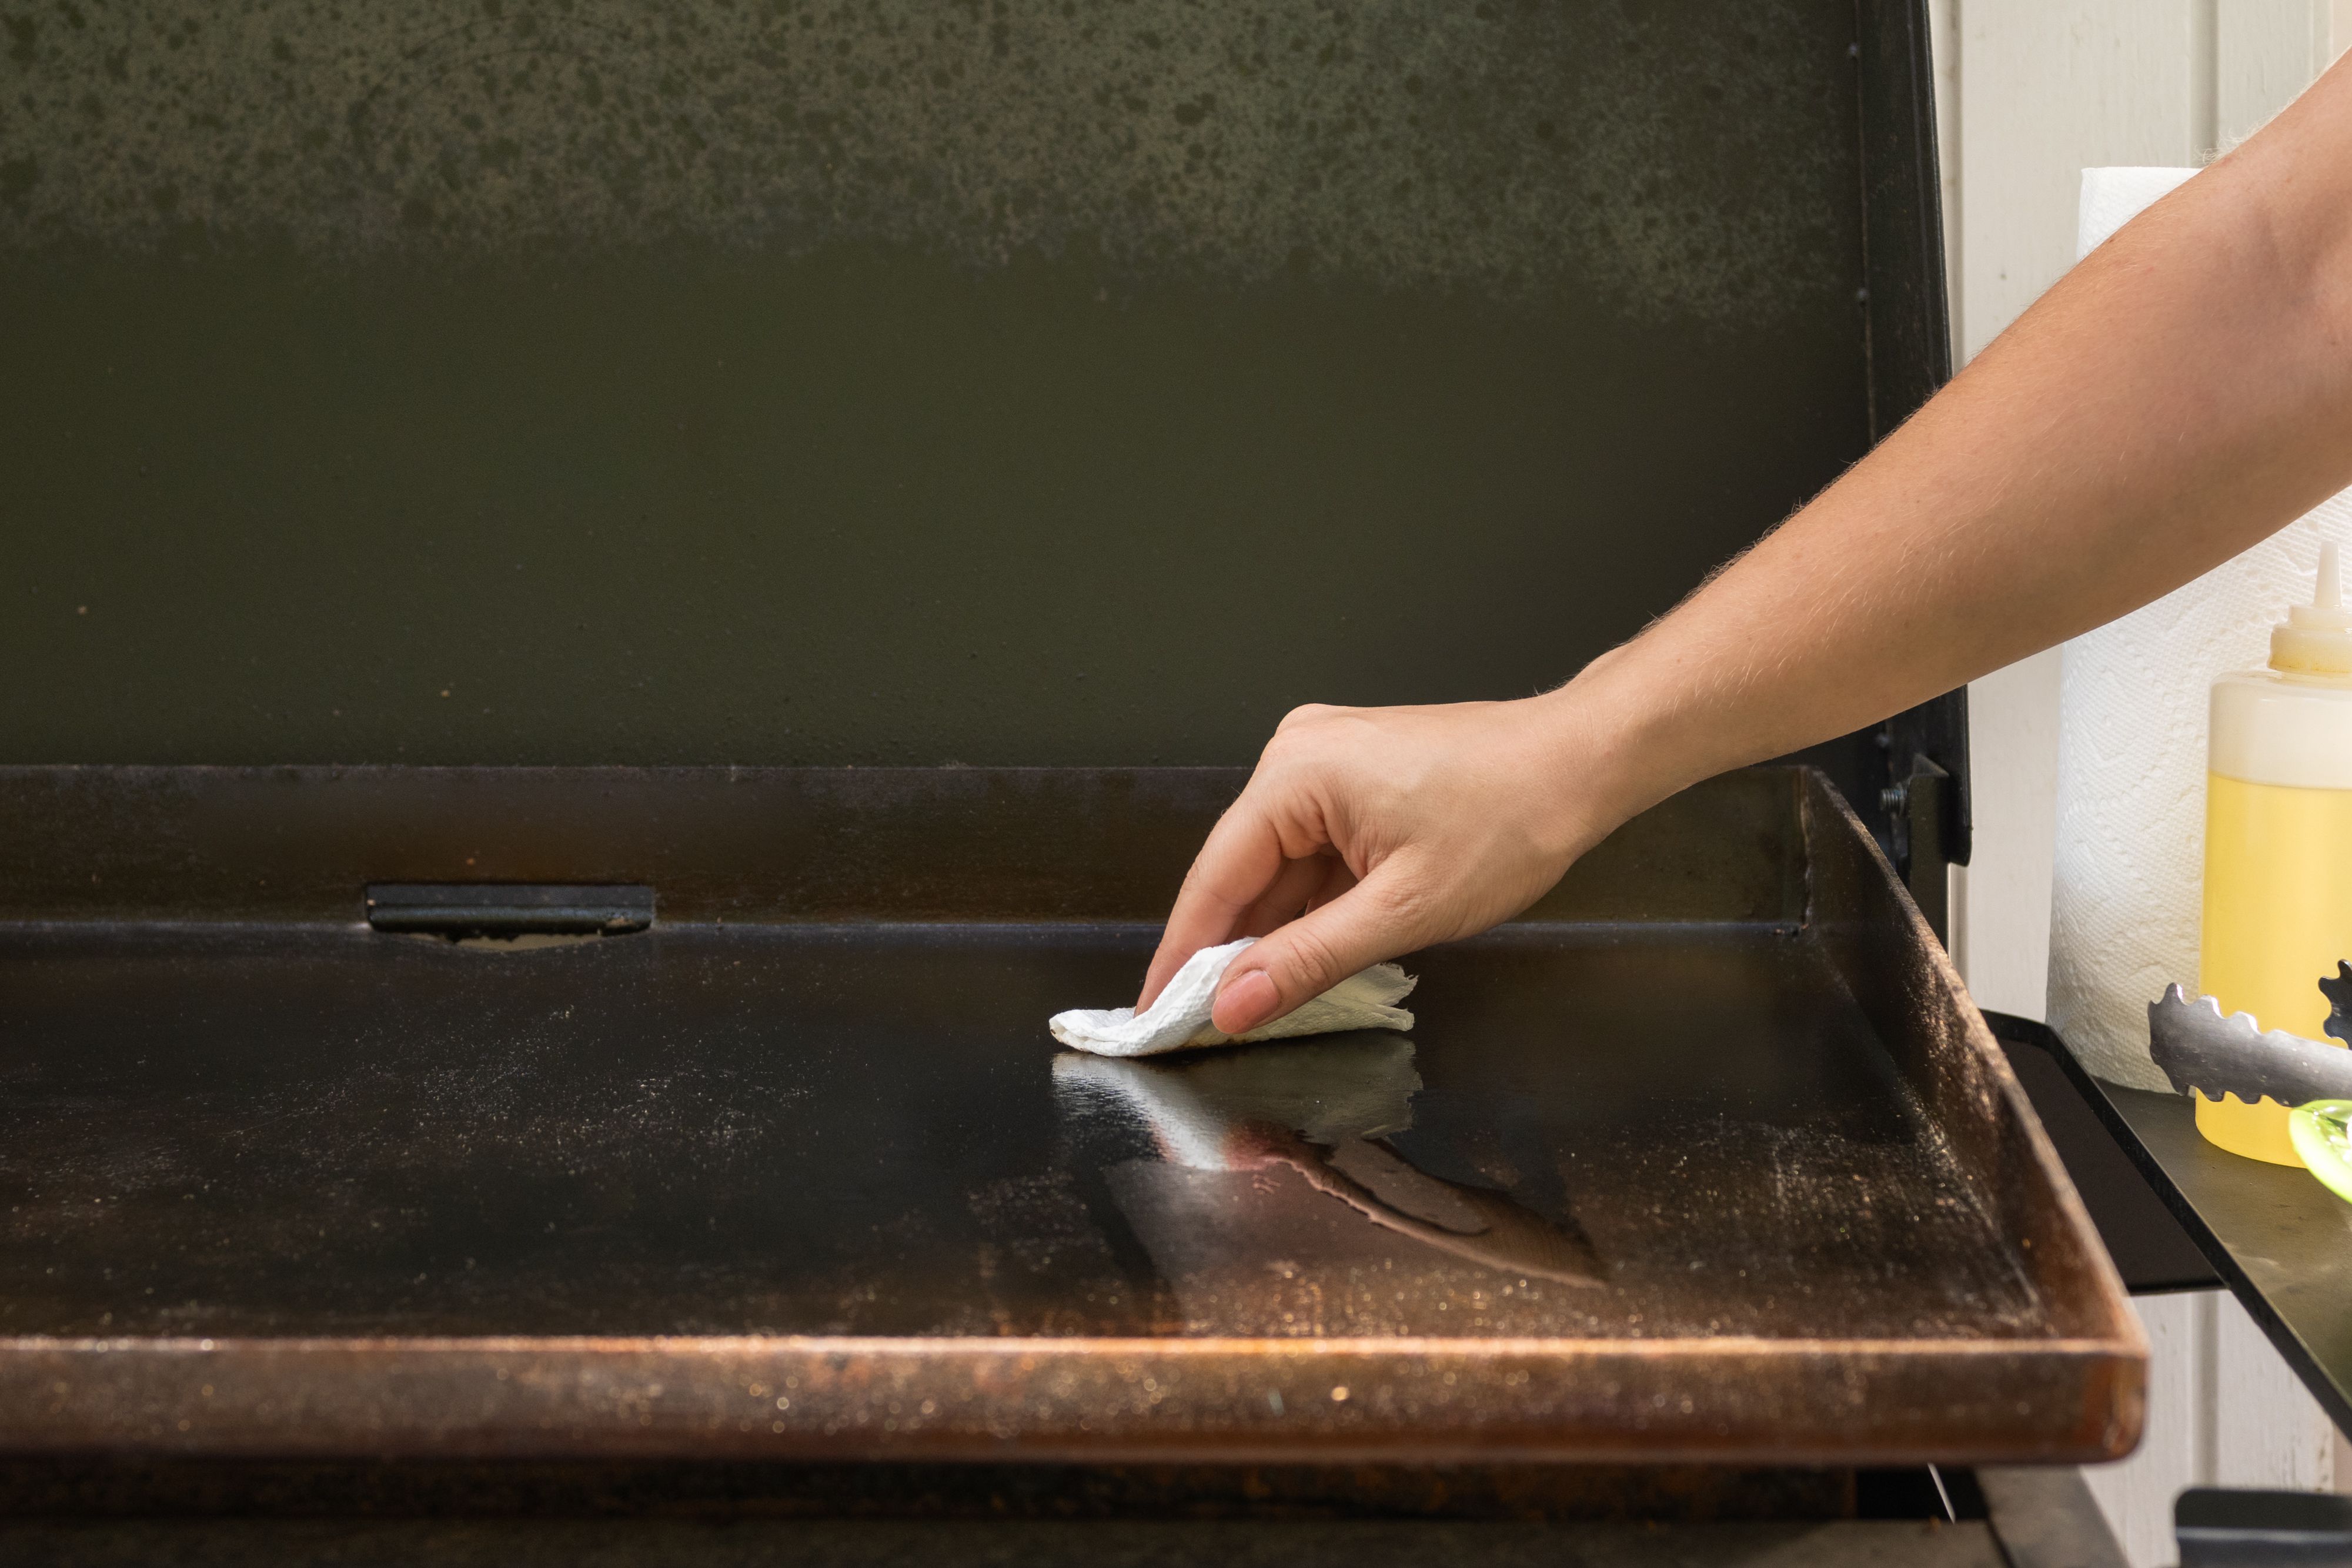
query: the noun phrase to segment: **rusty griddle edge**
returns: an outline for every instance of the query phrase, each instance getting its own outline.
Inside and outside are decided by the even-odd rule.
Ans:
[[[0,1341],[0,1451],[269,1455],[425,1455],[1254,1460],[1503,1458],[1657,1462],[1750,1460],[1761,1448],[1788,1462],[2082,1462],[2121,1457],[2138,1441],[2147,1347],[2082,1207],[1998,1048],[1876,846],[1818,773],[1769,768],[1707,785],[1620,835],[1616,869],[1654,877],[1676,915],[1750,920],[1785,917],[1789,879],[1864,1012],[1944,1135],[1974,1196],[2023,1247],[2023,1266],[2052,1309],[2053,1337],[1964,1340],[1570,1339],[593,1338],[14,1338]],[[1025,770],[1016,777],[816,779],[792,769],[782,797],[858,808],[878,790],[942,789],[972,809],[1009,800],[1047,815],[1083,797],[1163,802],[1129,811],[1147,852],[1121,872],[1148,885],[1181,867],[1157,863],[1186,842],[1168,823],[1215,805],[1232,775]],[[0,796],[70,793],[79,826],[130,829],[107,847],[109,871],[146,871],[146,898],[167,894],[173,868],[199,862],[220,826],[202,807],[206,783],[173,769],[0,769]],[[584,799],[667,782],[643,770],[503,770]],[[474,826],[443,802],[425,813],[441,831],[399,852],[403,875],[465,846]],[[249,807],[312,770],[194,770]],[[37,884],[70,886],[55,840],[26,833],[5,852]],[[299,860],[307,831],[276,817],[229,837]],[[1617,914],[1599,881],[1548,900],[1550,919]],[[742,794],[729,820],[761,799],[756,774],[679,769]],[[1102,883],[1056,884],[1079,918],[1104,916]],[[1696,861],[1664,841],[1712,819],[1720,835]],[[1759,879],[1738,863],[1793,849],[1794,872]],[[194,878],[224,901],[238,878],[216,863]],[[877,884],[848,873],[825,896],[844,901]],[[402,770],[369,770],[365,792],[382,799]],[[82,917],[123,918],[120,887]],[[1768,803],[1801,831],[1774,829]],[[135,799],[109,800],[110,775]],[[709,907],[738,896],[712,883]]]
[[[2107,1411],[2137,1411],[2140,1368],[2108,1341],[1953,1343],[1925,1356],[1913,1342],[1391,1340],[894,1339],[719,1337],[704,1338],[0,1341],[0,1453],[97,1451],[278,1458],[453,1456],[1173,1462],[1549,1461],[1745,1463],[1769,1449],[1777,1464],[2074,1462],[2119,1456],[2137,1437]],[[2038,1417],[2040,1437],[2020,1440],[2020,1416]]]
[[[2105,1347],[2114,1374],[2112,1419],[2103,1458],[2120,1458],[2137,1448],[2146,1418],[2147,1336],[2120,1278],[2027,1095],[1949,956],[1846,800],[1816,772],[1807,769],[1804,791],[1808,920],[1820,925],[1849,987],[1928,1107],[1933,1124],[1955,1141],[1959,1167],[1975,1182],[2004,1234],[2019,1236],[2043,1296],[2060,1310],[2063,1331]],[[2032,1249],[2036,1234],[2061,1239],[2061,1245]],[[1925,1042],[1925,1060],[1907,1058],[1904,1047]],[[2011,1177],[1984,1184],[1988,1170]]]

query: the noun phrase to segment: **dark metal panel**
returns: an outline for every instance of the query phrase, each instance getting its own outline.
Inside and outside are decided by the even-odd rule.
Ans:
[[[0,422],[9,446],[0,756],[25,762],[1244,763],[1290,705],[1516,695],[1556,683],[1642,625],[1867,448],[1861,154],[1851,0],[1559,5],[1454,0],[967,6],[578,3],[94,6],[0,0],[10,31],[0,132]]]

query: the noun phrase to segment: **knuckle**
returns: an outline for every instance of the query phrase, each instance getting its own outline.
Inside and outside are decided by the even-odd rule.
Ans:
[[[1351,727],[1361,720],[1361,710],[1323,704],[1309,704],[1292,709],[1276,727],[1261,754],[1261,768],[1270,765],[1278,768],[1321,768],[1342,761],[1349,755],[1355,737]]]
[[[1333,705],[1319,703],[1307,703],[1290,709],[1276,727],[1276,735],[1281,736],[1313,727],[1345,711]]]

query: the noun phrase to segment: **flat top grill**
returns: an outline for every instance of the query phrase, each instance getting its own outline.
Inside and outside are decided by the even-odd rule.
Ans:
[[[0,930],[0,1450],[1094,1458],[1522,1457],[1780,1463],[2101,1458],[2135,1439],[2145,1354],[2112,1273],[2001,1057],[1866,835],[1818,774],[1759,769],[1694,790],[1627,826],[1520,923],[1417,957],[1419,1027],[1133,1062],[1058,1051],[1045,1018],[1131,990],[1184,858],[1239,780],[1219,770],[89,769],[0,769],[7,894]],[[606,904],[652,915],[649,930],[510,947],[371,929],[362,910],[512,929]]]
[[[1440,701],[1538,689],[1643,625],[1917,408],[1947,368],[1924,9],[1789,0],[1729,30],[1700,7],[1331,6],[1311,0],[793,8],[453,0],[381,17],[272,0],[229,22],[183,4],[18,30],[26,110],[0,127],[0,277],[19,307],[0,395],[21,458],[26,612],[1,622],[0,758],[141,764],[0,770],[0,1454],[180,1459],[1364,1463],[1860,1464],[2112,1457],[2137,1436],[2145,1354],[2131,1314],[1998,1051],[1855,820],[1817,778],[1766,771],[1700,789],[1620,831],[1512,931],[1422,958],[1421,1031],[1120,1071],[1056,1063],[1045,1017],[1126,996],[1186,862],[1240,775],[1157,763],[1243,761],[1297,701]],[[1930,893],[1968,846],[1964,709],[1956,695],[1811,753]],[[594,946],[454,951],[392,932],[604,933]],[[1215,600],[1150,589],[1237,552],[1259,565]],[[1114,635],[1073,635],[1070,604],[1118,605]]]

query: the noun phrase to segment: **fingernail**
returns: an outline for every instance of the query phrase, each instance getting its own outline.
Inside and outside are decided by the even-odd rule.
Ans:
[[[1220,992],[1213,1010],[1213,1021],[1218,1030],[1231,1035],[1240,1035],[1269,1020],[1280,1009],[1280,996],[1274,983],[1264,970],[1252,970],[1228,981]]]

